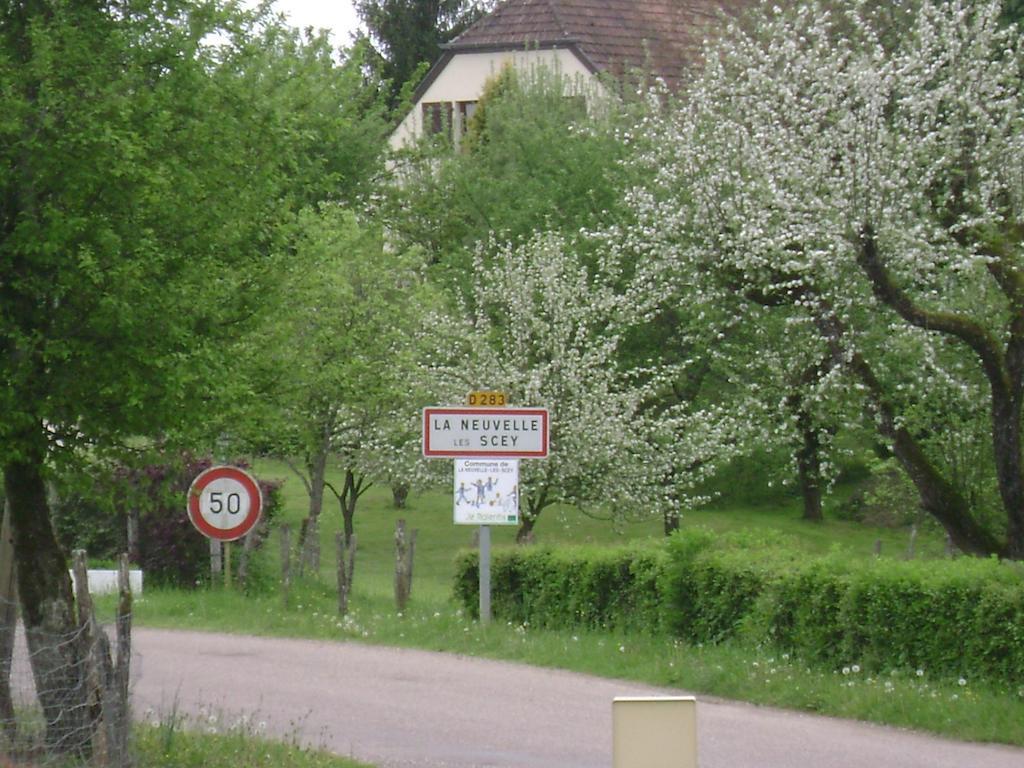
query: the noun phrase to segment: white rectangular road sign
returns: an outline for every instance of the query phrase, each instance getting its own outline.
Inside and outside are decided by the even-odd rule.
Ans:
[[[519,461],[514,459],[485,459],[459,459],[455,460],[454,485],[454,522],[458,525],[518,525],[518,475]]]
[[[526,408],[427,407],[423,412],[423,453],[425,457],[474,458],[546,458],[548,454],[549,432],[549,415],[547,409]]]

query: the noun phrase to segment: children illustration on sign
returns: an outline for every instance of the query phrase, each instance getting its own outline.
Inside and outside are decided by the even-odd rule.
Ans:
[[[488,506],[492,507],[498,505],[501,495],[499,491],[492,496],[492,494],[498,486],[497,478],[489,477],[486,480],[479,478],[470,484],[476,491],[475,497],[471,500],[467,494],[468,490],[464,482],[461,482],[456,492],[456,505],[460,506],[464,504],[477,508]]]

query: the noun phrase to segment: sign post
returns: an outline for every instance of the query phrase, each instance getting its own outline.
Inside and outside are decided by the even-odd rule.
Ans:
[[[482,623],[488,623],[491,615],[490,549],[492,525],[518,525],[519,459],[505,459],[477,458],[473,459],[456,459],[454,463],[454,521],[456,525],[479,525],[479,612]]]
[[[519,459],[547,458],[549,447],[549,414],[546,408],[505,408],[507,400],[504,392],[470,392],[467,398],[470,407],[426,407],[423,412],[423,453],[426,458],[455,458],[454,481],[454,522],[458,525],[479,525],[479,613],[481,623],[486,624],[491,620],[491,586],[490,579],[491,525],[519,525]]]
[[[233,466],[214,466],[200,473],[191,484],[187,497],[187,511],[191,522],[197,530],[212,541],[225,543],[225,582],[228,587],[231,583],[230,566],[230,543],[243,537],[253,529],[259,521],[263,504],[261,491],[255,479],[245,471]]]

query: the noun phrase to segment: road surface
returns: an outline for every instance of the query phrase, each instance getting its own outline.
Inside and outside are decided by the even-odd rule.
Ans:
[[[159,716],[173,710],[217,719],[207,727],[222,727],[243,718],[272,735],[298,737],[302,742],[386,768],[609,768],[611,764],[611,702],[616,696],[678,695],[682,692],[552,670],[446,654],[341,643],[146,629],[133,631],[133,704],[136,716]],[[731,702],[698,699],[698,748],[701,768],[1024,768],[1024,749],[963,743],[882,727]]]

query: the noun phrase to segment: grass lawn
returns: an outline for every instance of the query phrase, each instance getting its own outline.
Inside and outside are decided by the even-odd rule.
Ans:
[[[292,744],[269,741],[245,728],[218,729],[215,725],[209,725],[204,729],[186,728],[184,723],[165,721],[161,723],[137,726],[133,734],[133,753],[139,766],[152,768],[371,768],[365,764]]]
[[[358,550],[350,612],[344,619],[336,613],[334,535],[342,521],[335,503],[324,506],[321,535],[322,559],[320,573],[296,582],[286,600],[277,587],[279,547],[275,536],[261,554],[260,569],[268,589],[251,597],[219,588],[189,592],[148,589],[136,605],[137,621],[143,625],[369,642],[499,658],[681,688],[701,693],[933,731],[957,738],[1024,745],[1024,690],[998,690],[968,681],[934,680],[911,673],[873,677],[860,672],[855,664],[840,670],[814,669],[769,650],[730,643],[696,648],[663,636],[551,631],[495,623],[484,627],[464,616],[450,598],[455,553],[472,543],[473,528],[452,525],[451,495],[442,491],[410,494],[407,510],[393,509],[388,488],[370,488],[356,511]],[[801,522],[797,500],[786,507],[696,510],[685,517],[683,525],[706,525],[717,530],[754,529],[781,531],[814,554],[840,548],[852,557],[871,557],[881,539],[883,556],[903,556],[909,532],[875,528],[829,519],[819,525]],[[539,543],[616,543],[661,537],[661,521],[647,521],[614,528],[609,522],[592,519],[571,509],[548,509],[536,525]],[[404,615],[397,615],[393,601],[394,525],[399,517],[418,530],[412,601]],[[283,519],[296,531],[308,505],[302,485],[282,464],[259,462],[255,471],[263,477],[285,478]],[[925,531],[916,539],[917,552],[937,556],[944,550],[939,533]],[[494,546],[513,546],[513,528],[494,528]]]

